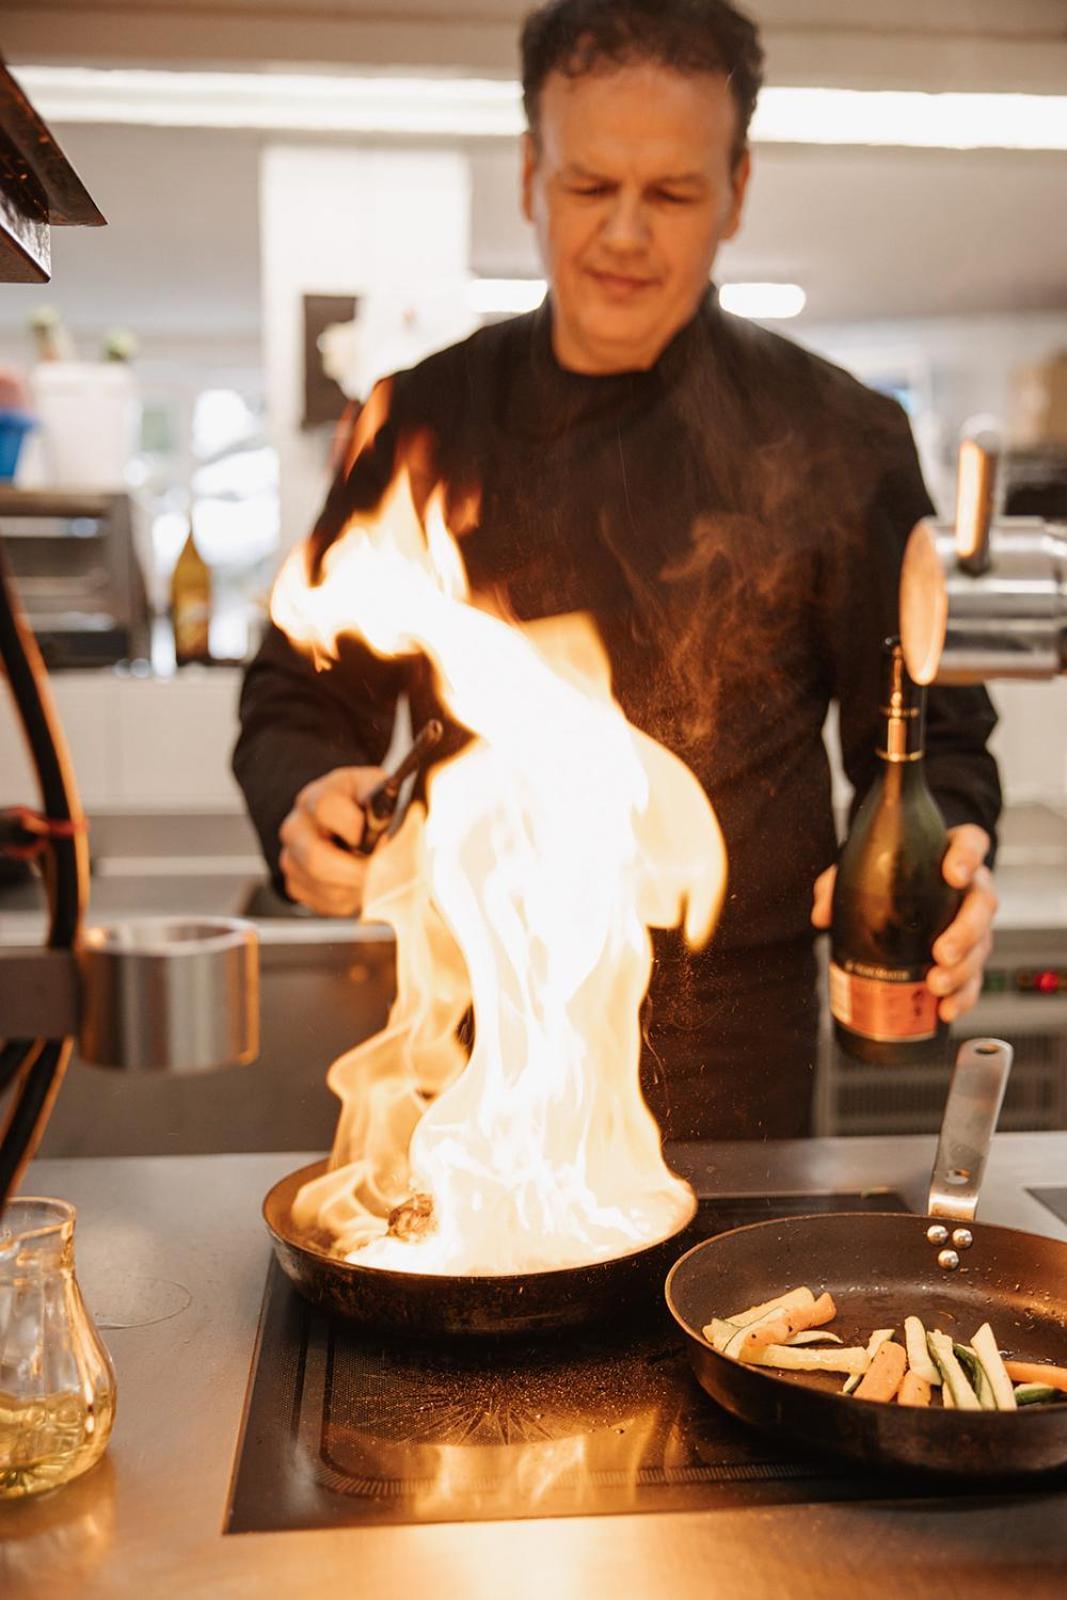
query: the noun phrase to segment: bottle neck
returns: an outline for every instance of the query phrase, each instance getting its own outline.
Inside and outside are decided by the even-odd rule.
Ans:
[[[883,675],[883,689],[880,709],[882,719],[876,753],[886,765],[901,767],[920,766],[925,752],[925,689],[914,683],[906,671],[900,646],[886,651]]]

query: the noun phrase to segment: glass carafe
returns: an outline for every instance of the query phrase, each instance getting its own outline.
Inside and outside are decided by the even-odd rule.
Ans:
[[[10,1200],[0,1218],[0,1499],[22,1497],[55,1488],[86,1471],[103,1455],[111,1431],[115,1406],[115,1379],[112,1365],[83,1301],[75,1274],[74,1251],[75,1208],[56,1199],[24,1197]]]

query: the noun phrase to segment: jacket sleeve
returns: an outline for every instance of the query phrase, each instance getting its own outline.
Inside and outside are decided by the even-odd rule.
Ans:
[[[382,660],[354,638],[340,639],[338,658],[320,669],[272,623],[245,675],[239,703],[239,733],[232,765],[275,883],[279,883],[279,830],[301,788],[337,767],[379,765],[389,745],[398,696],[404,691],[410,663]],[[309,560],[317,564],[326,548],[339,536],[352,512],[375,505],[391,473],[393,442],[387,428],[381,438],[352,464],[342,457],[326,501],[308,541]]]
[[[867,477],[866,514],[859,517],[859,527],[838,541],[836,567],[828,586],[832,599],[828,622],[834,694],[839,704],[843,764],[855,792],[853,813],[875,777],[882,641],[899,631],[898,590],[904,548],[914,523],[933,511],[905,415],[894,402],[880,402],[878,420],[865,434],[858,451],[880,464]],[[949,827],[974,822],[989,832],[994,851],[1002,798],[997,765],[986,744],[998,720],[985,688],[932,686],[927,696],[927,779]]]

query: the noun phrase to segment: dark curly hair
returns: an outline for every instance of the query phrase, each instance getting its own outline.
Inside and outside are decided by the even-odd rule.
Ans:
[[[530,131],[537,140],[540,94],[546,79],[554,70],[575,78],[606,64],[622,65],[652,60],[684,73],[717,73],[726,75],[737,109],[737,131],[733,154],[735,162],[746,148],[748,129],[762,82],[764,57],[756,25],[726,0],[549,0],[526,18],[521,37],[523,99]]]

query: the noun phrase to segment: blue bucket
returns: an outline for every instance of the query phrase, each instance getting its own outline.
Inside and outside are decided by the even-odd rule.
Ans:
[[[39,425],[36,418],[25,412],[0,408],[0,482],[13,482],[23,441],[27,433]]]

